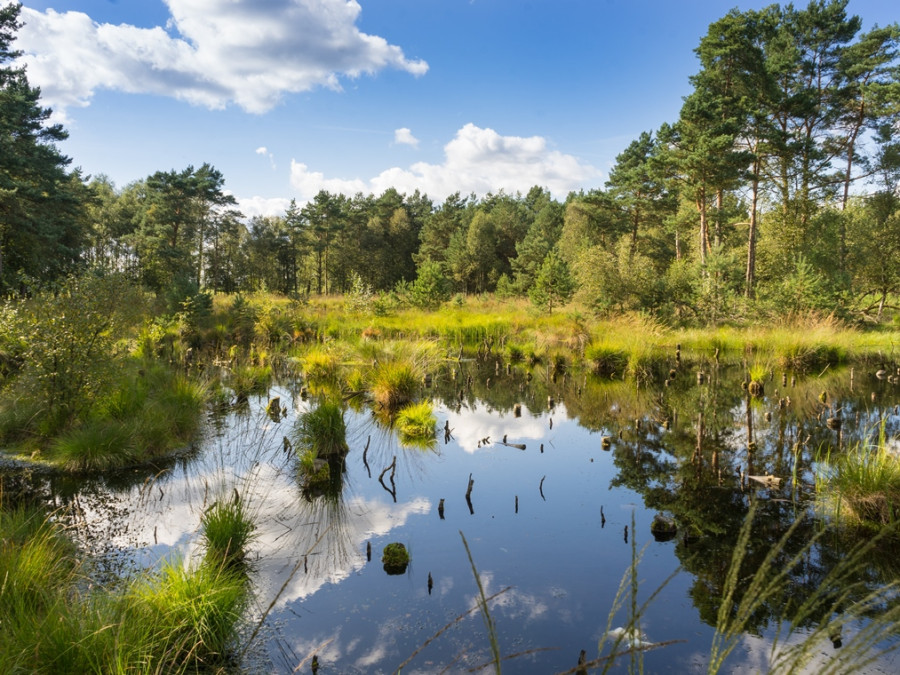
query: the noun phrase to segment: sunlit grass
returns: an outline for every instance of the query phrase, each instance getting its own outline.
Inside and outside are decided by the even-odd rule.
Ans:
[[[201,533],[206,546],[208,556],[214,561],[229,563],[243,560],[256,528],[243,499],[236,491],[231,498],[217,499],[201,516]]]
[[[396,415],[395,422],[401,442],[408,445],[423,442],[427,443],[434,440],[437,422],[431,401],[423,401],[403,407]]]
[[[346,426],[340,404],[332,401],[322,401],[318,406],[300,415],[295,428],[295,445],[313,453],[318,458],[325,458],[337,455],[344,455],[348,450],[346,438]]]
[[[374,401],[385,410],[392,411],[413,399],[420,386],[423,374],[413,361],[405,359],[394,361],[380,362],[373,369],[371,376],[371,391]]]

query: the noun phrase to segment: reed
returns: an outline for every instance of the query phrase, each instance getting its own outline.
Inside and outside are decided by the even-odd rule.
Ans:
[[[166,562],[157,575],[143,577],[134,583],[127,596],[129,618],[152,628],[144,638],[153,641],[148,649],[157,668],[165,664],[180,671],[212,667],[225,664],[232,649],[237,647],[237,629],[247,605],[246,577],[238,571],[234,571],[227,566],[202,563],[195,567],[187,567],[179,560]]]

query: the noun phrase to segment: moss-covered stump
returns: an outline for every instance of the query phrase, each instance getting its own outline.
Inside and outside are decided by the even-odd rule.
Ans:
[[[405,573],[410,561],[410,556],[404,544],[395,542],[386,545],[383,552],[382,561],[385,572],[390,575],[397,575]]]

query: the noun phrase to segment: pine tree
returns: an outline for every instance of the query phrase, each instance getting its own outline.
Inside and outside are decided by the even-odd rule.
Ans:
[[[66,169],[70,162],[55,145],[68,137],[60,124],[47,124],[52,110],[40,106],[40,89],[29,84],[24,68],[15,66],[12,62],[22,53],[11,48],[15,33],[21,26],[19,19],[21,4],[6,4],[0,8],[0,287],[11,288],[21,276],[51,280],[63,274],[78,261],[85,236],[84,200],[87,191],[77,172],[69,174]]]

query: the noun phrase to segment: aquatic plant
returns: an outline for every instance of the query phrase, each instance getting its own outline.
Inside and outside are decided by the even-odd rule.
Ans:
[[[349,449],[346,440],[346,427],[341,406],[337,403],[332,401],[322,401],[318,406],[301,414],[298,418],[294,433],[296,445],[311,452],[317,457],[323,459],[333,456],[344,456]]]
[[[149,636],[153,640],[150,646],[151,662],[157,668],[168,666],[183,670],[225,663],[232,648],[237,647],[237,630],[247,603],[246,577],[242,573],[227,566],[202,563],[194,567],[186,567],[181,560],[166,561],[158,574],[142,577],[133,584],[126,596],[131,621],[143,621],[153,629]]]
[[[889,449],[885,428],[886,420],[882,419],[877,440],[867,439],[854,445],[842,453],[830,452],[821,457],[816,479],[816,487],[821,503],[827,511],[842,520],[863,524],[895,524],[900,522],[900,458]]]
[[[435,438],[436,419],[433,408],[433,404],[429,401],[423,401],[403,407],[395,416],[395,424],[397,428],[402,442],[407,442],[420,440],[431,440]]]
[[[217,499],[201,516],[201,533],[209,556],[216,560],[228,563],[238,562],[244,559],[248,546],[252,540],[256,527],[241,496],[236,491],[230,499]]]
[[[410,555],[404,544],[395,542],[386,545],[383,551],[382,561],[385,572],[391,575],[403,574],[406,570],[410,562]]]
[[[91,472],[119,468],[138,462],[140,456],[134,445],[134,436],[129,426],[117,420],[94,420],[79,428],[66,432],[54,439],[51,445],[51,456],[63,467],[71,471],[84,471]]]
[[[841,634],[845,625],[859,622],[859,629],[842,639],[842,647],[817,672],[838,674],[857,671],[898,646],[888,638],[895,636],[900,619],[900,607],[892,600],[900,586],[896,581],[869,591],[858,577],[871,552],[894,531],[886,527],[873,537],[854,546],[830,570],[812,592],[797,603],[785,608],[785,613],[777,618],[768,664],[769,673],[805,672],[819,651],[821,641]],[[716,673],[723,669],[727,657],[740,644],[755,614],[783,589],[784,582],[793,571],[806,565],[813,549],[826,530],[820,530],[807,539],[797,551],[788,546],[805,516],[800,515],[772,546],[763,561],[747,574],[744,561],[752,529],[756,523],[756,504],[751,504],[734,547],[718,613],[715,633],[711,647],[708,672]],[[799,640],[788,642],[787,638],[796,634],[800,627],[810,625]],[[787,549],[792,551],[787,560],[779,559]]]
[[[73,471],[100,471],[125,467],[144,462],[185,445],[197,433],[206,401],[207,389],[203,384],[165,368],[155,367],[139,376],[124,379],[120,386],[99,401],[88,418],[48,442],[48,459],[66,469]]]
[[[601,342],[589,345],[585,351],[585,360],[589,363],[592,370],[595,374],[604,377],[623,377],[629,362],[629,354],[626,350]]]
[[[311,380],[328,380],[333,379],[337,375],[341,360],[335,351],[317,346],[313,346],[305,352],[301,359],[303,370],[306,377]]]
[[[386,410],[391,411],[395,410],[412,399],[418,390],[422,379],[422,372],[411,359],[402,359],[380,362],[376,365],[371,375],[371,392],[376,403]]]
[[[267,365],[257,365],[250,363],[242,362],[233,366],[228,379],[228,383],[239,399],[246,398],[252,394],[260,394],[265,392],[272,380],[272,368]]]

